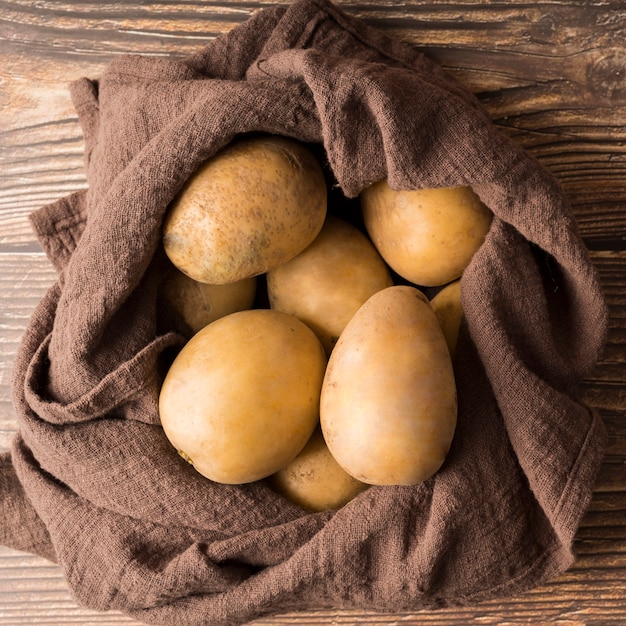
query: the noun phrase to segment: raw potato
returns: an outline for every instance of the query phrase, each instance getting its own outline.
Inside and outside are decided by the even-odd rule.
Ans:
[[[268,272],[267,279],[268,294],[271,307],[296,316],[314,330],[329,355],[346,325],[359,308],[371,295],[393,284],[389,270],[369,239],[353,225],[336,216],[329,215],[320,233],[310,246],[290,261]]]
[[[214,285],[195,281],[172,266],[165,274],[159,290],[159,304],[166,318],[173,328],[184,336],[188,338],[210,323],[231,313],[252,308],[255,298],[257,282],[257,277],[249,278],[223,285]]]
[[[284,468],[280,470],[269,479],[270,485],[287,499],[308,510],[319,511],[332,509],[338,510],[370,486],[355,479],[342,469],[328,449],[320,429],[318,428],[297,457]]]
[[[324,175],[318,162],[305,146],[291,139],[275,136],[264,136],[237,140],[206,162],[189,180],[166,213],[163,229],[163,241],[166,253],[176,267],[195,280],[213,284],[226,284],[261,274],[293,257],[310,244],[320,231],[326,214],[327,190]]]
[[[262,479],[276,472],[292,460],[306,444],[319,421],[319,397],[327,358],[318,339],[308,327],[297,319],[282,313],[265,309],[254,309],[230,314],[205,327],[190,339],[173,362],[164,380],[159,399],[160,418],[166,436],[183,457],[193,464],[197,471],[213,481],[230,484],[242,484]]]
[[[368,234],[384,259],[394,271],[407,280],[419,286],[440,286],[459,278],[482,243],[491,223],[492,213],[480,200],[469,186],[448,188],[401,191],[392,190],[386,181],[381,181],[362,191],[360,198],[363,216]]]
[[[455,355],[459,331],[463,315],[460,291],[460,279],[447,285],[438,292],[431,300],[431,305],[438,319],[445,337],[451,355]]]
[[[329,449],[339,464],[356,479],[366,483],[380,485],[412,485],[428,479],[439,470],[448,453],[456,427],[457,409],[456,385],[448,347],[432,307],[422,292],[412,286],[392,286],[375,294],[363,305],[344,330],[329,360],[322,388],[320,408],[321,427]]]

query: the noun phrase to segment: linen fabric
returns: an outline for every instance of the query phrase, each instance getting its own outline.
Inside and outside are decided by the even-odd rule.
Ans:
[[[148,624],[240,624],[266,614],[327,607],[393,612],[466,604],[520,593],[563,572],[574,562],[573,539],[590,499],[607,438],[600,416],[578,398],[578,385],[596,364],[604,346],[607,324],[604,297],[567,200],[551,174],[495,126],[472,93],[417,50],[348,15],[326,0],[298,0],[285,7],[265,8],[189,57],[172,60],[134,55],[114,59],[99,78],[74,81],[71,94],[84,134],[88,187],[40,209],[30,219],[42,245],[58,272],[58,279],[34,311],[15,362],[14,403],[20,427],[11,452],[0,456],[0,542],[58,562],[78,603],[100,610],[119,610]],[[244,486],[218,485],[202,477],[178,456],[159,426],[157,399],[165,362],[181,346],[181,337],[159,325],[156,302],[162,268],[161,223],[170,202],[199,165],[240,134],[273,133],[295,138],[317,149],[329,178],[331,211],[350,213],[362,188],[385,177],[397,190],[470,184],[494,214],[491,230],[462,278],[463,321],[454,363],[459,397],[459,423],[448,459],[433,479],[412,487],[371,487],[340,510],[311,513],[285,501],[262,481]]]

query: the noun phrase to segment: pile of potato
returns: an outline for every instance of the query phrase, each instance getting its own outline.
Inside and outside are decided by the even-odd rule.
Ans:
[[[493,216],[469,187],[394,192],[384,180],[364,190],[358,202],[360,221],[347,219],[329,205],[329,186],[320,163],[307,145],[284,137],[261,135],[238,138],[199,168],[168,209],[163,223],[163,245],[171,266],[160,287],[160,305],[171,325],[188,338],[169,368],[160,393],[159,411],[164,433],[178,452],[209,480],[229,484],[242,484],[264,479],[286,498],[310,510],[338,509],[370,485],[412,485],[432,477],[443,464],[454,436],[457,414],[456,388],[452,363],[461,316],[459,278],[488,231]],[[430,301],[425,294],[426,288],[440,288]]]

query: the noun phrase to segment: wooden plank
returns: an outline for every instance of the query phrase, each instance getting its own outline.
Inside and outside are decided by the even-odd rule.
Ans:
[[[379,615],[361,611],[325,611],[298,613],[256,621],[259,625],[282,624],[318,626],[329,623],[344,624],[423,624],[447,626],[454,624],[502,624],[503,610],[511,623],[549,623],[552,619],[561,624],[619,624],[626,610],[626,505],[626,426],[623,417],[626,406],[626,395],[623,389],[623,367],[626,354],[623,319],[626,309],[626,252],[601,252],[592,255],[603,282],[611,310],[611,324],[608,355],[584,386],[585,400],[602,400],[600,407],[609,432],[609,446],[590,507],[577,534],[575,547],[579,556],[575,565],[559,579],[504,603],[488,602],[473,607],[426,612]],[[36,557],[1,548],[0,555],[0,591],[0,625],[39,624],[132,624],[136,622],[118,614],[97,614],[76,606],[63,580],[60,569]],[[3,254],[0,258],[3,268],[0,292],[4,296],[1,310],[6,311],[5,300],[14,323],[13,350],[31,309],[56,277],[43,255]],[[7,416],[3,409],[3,428],[8,435],[14,431],[15,424],[11,415]],[[2,394],[7,401],[8,390],[3,383]]]
[[[626,95],[620,77],[623,67],[624,17],[610,2],[578,8],[565,2],[552,5],[550,11],[522,3],[446,5],[418,2],[407,4],[364,2],[344,7],[355,15],[422,49],[477,93],[496,123],[555,173],[570,198],[584,234],[594,249],[619,241],[622,248],[626,231],[623,182],[626,171]],[[258,3],[225,3],[221,6],[199,3],[165,3],[148,7],[136,3],[94,6],[90,3],[40,3],[35,11],[28,0],[6,3],[0,25],[0,50],[4,63],[2,101],[7,112],[2,118],[3,148],[0,163],[6,173],[0,181],[1,244],[33,241],[24,217],[34,209],[84,185],[81,134],[69,99],[68,82],[82,76],[97,77],[116,54],[139,53],[177,58],[196,50],[221,32],[237,25],[251,14]]]
[[[626,349],[626,211],[626,82],[626,14],[622,0],[601,0],[583,3],[567,0],[531,4],[527,0],[438,2],[422,0],[361,0],[336,3],[354,15],[423,50],[477,94],[496,124],[555,174],[571,201],[582,232],[600,273],[610,307],[610,330],[605,356],[581,387],[584,400],[599,409],[608,429],[609,444],[590,507],[576,536],[577,563],[559,579],[515,598],[441,611],[376,615],[365,611],[311,611],[258,621],[258,625],[386,624],[399,623],[436,625],[554,623],[560,626],[622,624],[626,614],[626,444],[624,372]],[[269,0],[230,1],[171,0],[158,3],[31,0],[0,1],[0,172],[0,451],[8,448],[16,427],[10,396],[10,382],[15,352],[31,311],[57,276],[39,249],[26,218],[31,211],[85,185],[81,132],[69,98],[68,82],[82,76],[97,77],[116,55],[134,53],[180,59],[246,19],[258,8],[278,4]],[[0,547],[0,626],[71,624],[139,624],[117,613],[100,614],[77,607],[57,567],[37,557]]]
[[[626,559],[623,552],[620,556],[589,567],[581,557],[575,566],[556,580],[505,602],[489,601],[475,606],[426,611],[377,614],[367,611],[345,610],[330,610],[291,612],[283,616],[260,619],[251,623],[259,626],[278,625],[320,626],[326,624],[340,624],[387,625],[397,623],[412,625],[447,626],[455,624],[557,623],[561,626],[571,623],[584,626],[622,623],[626,606],[626,583],[620,573],[626,565]],[[72,599],[58,567],[40,558],[0,547],[0,626],[36,623],[41,626],[56,624],[81,624],[81,626],[111,624],[141,624],[117,612],[99,613],[78,607]]]
[[[43,253],[0,253],[0,426],[0,450],[8,448],[16,426],[11,396],[13,367],[19,343],[27,323],[35,307],[48,289],[56,279],[56,273]]]
[[[138,623],[117,613],[101,613],[87,610],[76,605],[57,565],[39,557],[0,547],[0,626],[17,626],[18,624],[59,625],[103,626],[109,624],[136,624]]]
[[[603,358],[582,386],[583,397],[587,403],[599,409],[606,417],[610,429],[615,431],[612,436],[612,446],[615,454],[626,458],[626,425],[622,417],[626,409],[626,392],[623,375],[626,359],[626,252],[594,252],[590,253],[599,273],[609,306],[610,324],[607,346]],[[0,433],[5,432],[5,440],[15,427],[11,401],[11,381],[12,369],[20,339],[32,312],[39,301],[56,280],[56,273],[43,253],[5,253],[0,253],[0,364]]]

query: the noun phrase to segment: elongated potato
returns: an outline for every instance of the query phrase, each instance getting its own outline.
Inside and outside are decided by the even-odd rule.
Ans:
[[[294,460],[268,479],[270,485],[287,499],[306,509],[318,511],[341,508],[370,486],[355,479],[340,466],[330,452],[324,440],[321,430],[317,428],[314,432],[307,444]]]
[[[301,253],[286,263],[268,272],[267,277],[268,296],[272,308],[293,315],[304,322],[315,331],[329,355],[343,329],[362,304],[374,293],[393,284],[389,270],[377,251],[367,237],[353,225],[336,216],[328,215],[325,224],[316,239]]]
[[[457,403],[455,379],[448,347],[438,321],[427,299],[418,289],[408,286],[393,286],[377,293],[366,302],[347,325],[330,357],[322,388],[320,407],[321,428],[328,446],[335,459],[347,472],[362,482],[379,485],[412,485],[428,479],[440,468],[448,453],[456,427]]]
[[[322,227],[326,213],[327,189],[322,169],[310,151],[302,144],[291,139],[275,136],[259,136],[235,141],[210,159],[195,172],[168,209],[163,223],[163,243],[167,255],[177,268],[197,281],[215,284],[226,284],[261,274],[295,256],[313,241]]]
[[[402,191],[393,190],[385,181],[381,181],[362,191],[360,199],[364,221],[370,237],[382,256],[392,269],[407,280],[419,286],[440,286],[459,278],[482,242],[491,224],[492,214],[469,186],[450,188],[426,189]]]
[[[322,346],[312,330],[297,319],[282,313],[265,309],[255,309],[230,314],[208,325],[191,338],[182,349],[167,372],[159,398],[160,420],[166,436],[179,453],[192,464],[199,473],[216,482],[231,484],[246,483],[262,479],[276,472],[292,460],[305,445],[319,421],[319,398],[326,360]]]

